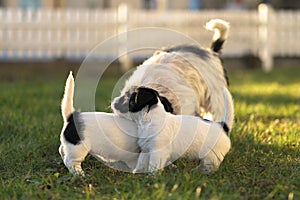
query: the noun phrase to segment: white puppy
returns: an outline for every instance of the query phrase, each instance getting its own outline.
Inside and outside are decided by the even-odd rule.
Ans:
[[[217,170],[226,155],[232,146],[228,134],[230,130],[226,124],[226,121],[230,121],[233,116],[233,108],[229,107],[229,113],[225,115],[224,122],[210,122],[197,117],[185,115],[174,115],[166,112],[163,105],[160,101],[161,96],[154,90],[149,88],[141,87],[131,96],[129,103],[129,109],[133,118],[138,125],[138,134],[139,138],[138,142],[142,151],[139,157],[135,172],[143,172],[147,171],[152,172],[162,168],[179,158],[182,155],[190,159],[197,160],[201,160],[201,170],[206,174]],[[224,95],[225,99],[231,97],[226,88],[224,88]]]
[[[71,72],[70,73],[66,83],[64,95],[61,106],[62,114],[64,120],[64,124],[60,138],[61,144],[59,148],[59,152],[65,165],[73,175],[84,175],[81,165],[88,153],[105,162],[115,167],[114,163],[124,162],[128,167],[124,166],[121,170],[128,171],[132,171],[136,165],[139,151],[139,147],[137,143],[137,125],[131,121],[115,116],[116,115],[100,112],[78,112],[74,111],[73,103],[74,83],[74,79]],[[120,166],[116,168],[120,170]]]

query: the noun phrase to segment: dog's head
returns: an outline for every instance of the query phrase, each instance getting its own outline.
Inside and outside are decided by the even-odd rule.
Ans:
[[[173,113],[173,109],[172,105],[168,100],[167,98],[160,96],[158,92],[155,90],[150,88],[144,87],[139,87],[137,88],[133,88],[124,93],[125,94],[121,96],[114,99],[111,106],[114,112],[115,113],[129,119],[132,119],[128,112],[136,112],[141,111],[144,107],[148,106],[148,110],[149,109],[154,105],[158,103],[158,98],[162,104],[166,112],[168,112]]]
[[[129,111],[132,112],[136,112],[140,111],[144,108],[147,107],[147,111],[148,113],[151,108],[151,107],[155,105],[160,101],[161,105],[162,104],[165,111],[168,112],[172,113],[173,111],[172,105],[171,104],[165,97],[161,97],[157,91],[153,89],[145,87],[140,87],[138,88],[137,88],[136,92],[133,92],[130,98],[129,103]]]
[[[128,90],[124,93],[120,94],[122,95],[115,98],[114,99],[111,104],[111,107],[114,113],[118,115],[128,119],[131,120],[131,117],[129,113],[129,101],[132,95],[136,90],[137,87],[132,87],[132,88]]]

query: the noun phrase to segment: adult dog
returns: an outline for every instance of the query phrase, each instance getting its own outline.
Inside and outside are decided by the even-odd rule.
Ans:
[[[115,114],[131,119],[131,117],[128,112],[129,108],[129,100],[131,96],[137,88],[142,86],[150,88],[158,92],[161,101],[166,111],[175,114],[180,114],[198,116],[205,118],[209,115],[211,120],[218,121],[222,120],[224,108],[222,93],[223,88],[228,85],[228,78],[219,58],[219,54],[223,44],[227,38],[229,26],[227,22],[219,19],[215,19],[210,21],[206,24],[206,28],[214,32],[212,43],[210,48],[206,49],[195,45],[183,45],[165,49],[158,51],[135,70],[126,83],[119,96],[114,99],[111,104],[111,108]],[[230,129],[233,127],[233,120],[227,122]],[[228,94],[229,98],[233,98]]]
[[[164,167],[177,159],[182,155],[190,159],[197,160],[201,160],[201,168],[203,173],[207,174],[217,170],[219,166],[230,149],[231,145],[230,138],[228,137],[229,129],[227,125],[227,121],[231,121],[233,116],[233,108],[227,105],[228,98],[230,98],[228,90],[224,87],[223,94],[226,109],[223,121],[218,123],[204,120],[198,117],[183,115],[174,115],[166,112],[162,103],[159,94],[155,90],[148,88],[140,87],[132,95],[129,101],[129,110],[134,120],[138,125],[138,143],[142,151],[139,156],[138,162],[134,172],[144,172],[146,171],[153,172]]]
[[[88,153],[89,153],[104,162],[120,170],[128,171],[132,172],[135,167],[140,150],[137,141],[137,125],[133,122],[119,117],[115,115],[101,112],[76,112],[73,107],[74,79],[71,72],[66,82],[64,95],[61,106],[62,114],[64,122],[60,137],[61,144],[59,148],[59,152],[65,165],[72,174],[84,176],[84,172],[82,169],[81,165]],[[120,165],[120,161],[126,164],[126,166]]]

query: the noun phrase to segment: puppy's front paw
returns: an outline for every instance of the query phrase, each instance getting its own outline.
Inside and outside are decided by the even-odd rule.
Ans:
[[[85,174],[81,167],[82,166],[72,166],[69,170],[74,176],[79,177],[85,177]]]
[[[149,163],[148,170],[150,173],[154,173],[158,171],[159,170],[163,170],[163,169],[166,165],[167,161],[166,159],[158,156],[154,154],[155,155],[151,155]]]
[[[167,164],[169,167],[169,168],[176,169],[177,169],[177,165],[173,164],[172,162],[168,161]]]
[[[149,166],[148,171],[152,174],[159,170],[160,169],[156,166],[149,164]]]
[[[147,153],[140,153],[137,163],[137,164],[132,173],[140,173],[145,172],[148,167],[149,161],[149,154]]]

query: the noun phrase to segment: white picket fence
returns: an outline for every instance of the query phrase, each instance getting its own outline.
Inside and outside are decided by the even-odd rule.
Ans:
[[[251,11],[206,10],[198,12],[184,11],[171,11],[165,12],[134,10],[128,10],[124,5],[117,10],[45,10],[29,11],[5,9],[0,9],[0,60],[32,60],[55,59],[59,58],[68,59],[76,59],[81,60],[98,44],[113,36],[125,31],[143,27],[158,27],[171,29],[187,35],[195,40],[205,47],[209,45],[212,36],[211,32],[206,31],[203,26],[207,20],[214,18],[221,18],[230,22],[231,26],[229,38],[224,48],[223,53],[224,57],[240,57],[246,55],[253,55],[259,57],[265,70],[270,70],[273,64],[273,58],[277,56],[284,57],[294,57],[300,55],[300,12],[296,11],[276,11],[261,7],[260,9]],[[120,47],[113,47],[103,54],[97,56],[102,59],[118,56],[123,45],[127,41],[122,41]],[[157,41],[164,41],[165,37],[157,37]]]

